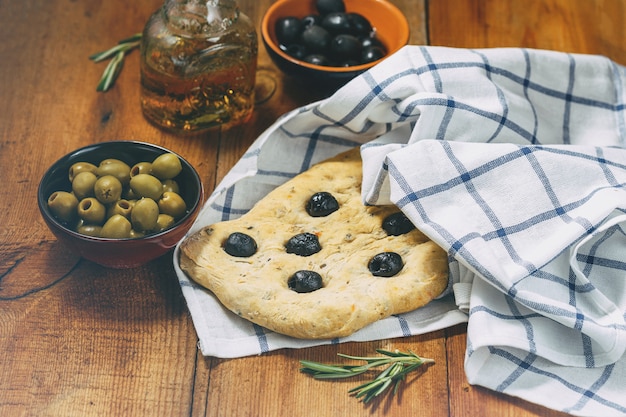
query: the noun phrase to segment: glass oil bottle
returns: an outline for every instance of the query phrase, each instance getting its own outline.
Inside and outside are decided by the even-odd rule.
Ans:
[[[256,31],[249,18],[240,12],[236,0],[166,0],[165,4],[150,17],[143,31],[141,49],[141,105],[144,116],[152,123],[166,130],[176,133],[197,133],[219,125],[225,128],[248,121],[254,108],[254,93],[258,46]]]

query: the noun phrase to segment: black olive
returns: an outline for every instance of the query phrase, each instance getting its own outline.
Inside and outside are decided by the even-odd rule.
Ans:
[[[350,23],[352,34],[359,36],[369,35],[373,30],[372,26],[368,19],[362,15],[358,13],[351,12],[347,14],[348,19]]]
[[[233,232],[228,238],[224,244],[224,249],[229,255],[237,257],[249,257],[255,254],[257,250],[257,245],[254,239],[248,235],[243,233],[237,232]]]
[[[364,36],[360,38],[362,48],[364,49],[366,48],[375,46],[380,48],[386,52],[386,50],[383,44],[379,39],[374,36]]]
[[[384,50],[379,47],[373,46],[374,47],[369,47],[364,49],[361,56],[362,60],[363,63],[367,63],[375,61],[384,57],[386,53]]]
[[[303,61],[314,65],[325,66],[331,66],[332,64],[330,60],[324,55],[320,54],[312,54],[305,57],[304,57]]]
[[[338,63],[338,66],[341,67],[349,67],[353,66],[360,65],[360,62],[353,60],[349,60],[345,61],[342,61]]]
[[[321,23],[321,27],[327,30],[330,34],[334,35],[341,34],[347,34],[351,33],[352,27],[350,21],[347,14],[342,12],[335,12],[327,15],[323,18]]]
[[[316,25],[320,26],[321,24],[321,16],[316,14],[312,14],[306,16],[302,18],[301,24],[303,29],[311,26]]]
[[[316,0],[316,8],[319,14],[323,14],[322,15],[334,12],[344,12],[346,9],[343,0]]]
[[[327,30],[322,27],[317,25],[313,25],[306,28],[302,33],[302,42],[304,46],[312,52],[318,52],[322,53],[327,50],[329,44],[331,39],[331,35]]]
[[[343,0],[316,0],[317,13],[313,12],[301,18],[292,16],[282,17],[276,21],[275,30],[279,46],[287,55],[301,61],[319,66],[350,67],[377,61],[387,55],[387,51],[383,44],[376,38],[376,32],[368,18],[357,12],[346,12],[346,7]],[[346,41],[344,38],[332,39],[338,35],[351,35],[359,39],[358,45],[354,44],[353,37]]]
[[[415,228],[415,226],[406,216],[403,212],[398,212],[391,214],[384,219],[382,224],[382,228],[386,231],[388,235],[394,236],[398,236],[409,232]]]
[[[302,233],[292,237],[285,245],[287,253],[292,253],[301,256],[309,256],[320,251],[321,247],[318,238],[315,234],[309,233]]]
[[[291,44],[287,46],[281,44],[280,48],[289,55],[299,60],[303,60],[307,56],[308,52],[305,46],[301,44]]]
[[[374,256],[370,261],[368,265],[369,270],[374,276],[385,277],[391,277],[397,274],[403,267],[403,262],[401,256],[394,252],[383,252]]]
[[[322,279],[320,275],[316,272],[308,270],[300,270],[293,274],[288,280],[288,287],[292,290],[298,293],[309,293],[322,288]]]
[[[280,18],[276,21],[275,28],[276,36],[279,43],[283,45],[288,45],[299,42],[303,27],[301,20],[296,17],[290,16]]]
[[[358,60],[361,55],[361,44],[358,38],[352,35],[346,34],[341,34],[336,36],[331,40],[330,47],[330,54],[334,59],[343,61]]]
[[[331,193],[325,192],[318,192],[311,196],[311,197],[307,203],[305,208],[308,214],[313,217],[325,217],[339,209],[339,205],[337,201]]]

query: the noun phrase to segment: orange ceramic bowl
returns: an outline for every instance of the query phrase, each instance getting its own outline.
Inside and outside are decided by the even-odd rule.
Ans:
[[[84,258],[106,267],[119,268],[131,268],[139,266],[165,254],[182,239],[191,226],[203,202],[203,189],[199,175],[191,165],[179,155],[183,169],[175,179],[179,185],[181,195],[187,206],[187,213],[170,228],[161,232],[148,234],[140,238],[116,239],[93,237],[78,233],[53,215],[47,204],[49,196],[56,191],[71,191],[71,184],[68,177],[69,168],[76,162],[88,162],[97,165],[103,160],[109,158],[119,159],[131,166],[139,162],[154,160],[157,156],[170,151],[164,148],[148,143],[129,141],[114,141],[94,144],[76,150],[62,157],[51,166],[42,177],[38,190],[38,204],[41,214],[47,225],[58,240],[71,250]]]
[[[261,27],[261,37],[267,51],[274,63],[285,73],[296,77],[337,84],[342,84],[375,65],[383,59],[365,64],[346,67],[336,67],[315,65],[294,58],[281,49],[277,40],[275,28],[278,18],[292,16],[301,18],[311,14],[317,14],[315,0],[278,0],[269,7],[262,20]],[[387,51],[387,57],[397,51],[408,43],[409,37],[409,26],[406,18],[400,10],[390,2],[385,0],[344,0],[346,12],[358,13],[368,19],[375,31],[377,39],[381,41]]]

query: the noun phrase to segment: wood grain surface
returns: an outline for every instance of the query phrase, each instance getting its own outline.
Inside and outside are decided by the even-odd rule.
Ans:
[[[105,64],[94,64],[86,58],[141,30],[149,15],[163,4],[161,0],[110,1],[90,0],[0,0],[0,254],[0,416],[425,416],[431,417],[508,416],[523,417],[564,415],[536,405],[467,384],[463,369],[466,338],[464,325],[415,337],[296,350],[283,350],[260,356],[227,360],[201,356],[195,331],[168,254],[140,268],[125,270],[106,269],[67,253],[46,227],[37,209],[36,194],[39,179],[50,164],[70,150],[96,142],[121,139],[142,140],[165,146],[187,158],[198,169],[208,195],[260,133],[285,112],[326,96],[327,91],[283,77],[260,46],[257,88],[260,99],[250,123],[231,129],[183,138],[160,131],[143,120],[139,104],[138,52],[130,53],[115,88],[105,94],[94,91]],[[519,46],[604,55],[626,65],[626,0],[539,0],[517,1],[483,0],[393,0],[406,13],[411,25],[411,43],[475,48],[502,46]],[[437,362],[409,379],[401,394],[364,405],[347,394],[348,389],[361,381],[319,382],[298,373],[299,359],[334,362],[338,352],[366,356],[377,348],[410,349]],[[258,23],[272,0],[238,0],[241,9]]]

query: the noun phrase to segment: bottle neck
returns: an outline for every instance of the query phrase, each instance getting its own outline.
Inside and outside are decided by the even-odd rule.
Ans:
[[[224,30],[231,26],[239,18],[239,9],[235,0],[166,0],[163,10],[166,19],[171,28],[180,33],[195,36],[200,36],[211,35]]]

